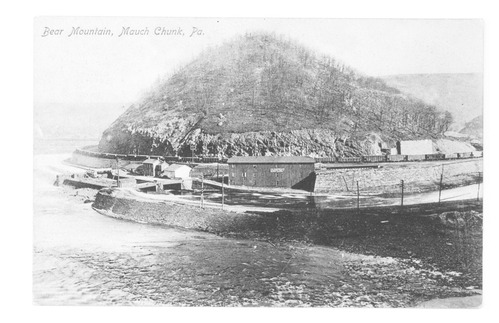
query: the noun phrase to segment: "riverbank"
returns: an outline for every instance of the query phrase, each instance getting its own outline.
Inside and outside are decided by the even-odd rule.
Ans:
[[[350,307],[411,307],[430,299],[477,295],[477,285],[452,284],[463,274],[430,266],[431,259],[421,258],[422,254],[411,248],[411,241],[427,226],[410,221],[402,229],[396,218],[373,218],[379,221],[370,235],[364,234],[373,222],[365,223],[362,230],[337,239],[338,247],[328,246],[315,239],[323,238],[320,228],[323,222],[312,221],[312,216],[303,218],[297,215],[267,216],[257,213],[251,230],[244,232],[244,227],[231,225],[217,235],[207,232],[125,221],[103,216],[93,210],[91,204],[84,202],[95,198],[93,190],[52,186],[55,175],[64,172],[72,173],[79,170],[60,163],[66,156],[35,156],[33,300],[36,304],[51,305],[158,305],[181,306],[247,306]],[[397,253],[406,257],[383,256],[380,251],[398,244]],[[390,222],[398,230],[389,236],[384,231]],[[355,217],[352,225],[357,228],[364,220]],[[308,232],[309,241],[298,239]],[[380,246],[380,241],[387,241],[387,247]],[[444,241],[429,241],[425,250],[433,243]],[[267,232],[270,236],[260,237],[261,232]],[[408,239],[399,239],[413,231]],[[469,253],[461,252],[470,262]],[[323,215],[317,218],[323,220],[331,217]]]
[[[280,243],[301,243],[327,246],[350,252],[403,259],[424,269],[457,272],[456,276],[445,282],[450,286],[466,289],[480,289],[482,285],[481,267],[482,233],[482,203],[475,200],[424,204],[402,207],[376,207],[357,209],[326,210],[308,209],[259,212],[248,208],[244,213],[207,207],[203,209],[196,205],[189,205],[144,197],[136,199],[126,190],[120,189],[100,190],[92,207],[103,214],[116,218],[138,222],[179,227],[217,234],[223,237]]]

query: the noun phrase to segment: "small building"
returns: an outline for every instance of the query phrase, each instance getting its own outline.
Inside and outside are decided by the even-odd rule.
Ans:
[[[171,179],[177,178],[178,179],[185,179],[190,177],[191,168],[185,165],[173,164],[169,166],[162,173]]]
[[[266,156],[249,156],[247,157],[233,157],[228,160],[229,168],[229,185],[234,185],[258,187],[273,187],[292,188],[313,191],[315,186],[315,159],[310,157],[298,156],[282,156],[278,157]]]
[[[121,177],[119,180],[119,187],[127,187],[131,188],[135,187],[137,183],[136,182],[135,178],[131,177]]]
[[[153,159],[149,158],[142,163],[144,167],[143,172],[144,172],[144,176],[155,176],[155,172],[156,166],[160,165],[161,163],[161,161],[157,159]]]
[[[163,172],[169,167],[169,164],[165,162],[161,162],[160,164],[155,166],[155,176],[158,177],[162,176]]]
[[[418,155],[433,154],[434,152],[433,144],[432,140],[426,139],[428,140],[415,140],[401,141],[397,142],[397,150],[398,154],[405,155]]]

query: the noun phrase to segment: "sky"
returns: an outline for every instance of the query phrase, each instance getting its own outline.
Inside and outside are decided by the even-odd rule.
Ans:
[[[366,75],[377,76],[400,74],[441,73],[483,73],[483,25],[481,20],[449,20],[351,19],[278,19],[204,18],[200,19],[182,18],[39,17],[34,20],[34,105],[50,103],[78,104],[110,102],[128,104],[135,101],[159,79],[166,77],[201,53],[204,49],[218,45],[242,33],[254,31],[267,31],[286,36],[321,54],[329,55]],[[107,30],[113,35],[72,35],[73,28]],[[155,35],[156,28],[164,28],[168,30],[183,30],[183,36],[173,35]],[[119,36],[127,26],[132,30],[148,30],[148,35],[131,35]]]

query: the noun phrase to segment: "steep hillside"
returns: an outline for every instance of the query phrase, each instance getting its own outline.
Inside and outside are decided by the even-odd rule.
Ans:
[[[447,130],[452,120],[451,116],[417,99],[408,97],[395,88],[387,86],[383,80],[363,76],[329,57],[319,56],[296,43],[273,35],[260,33],[241,36],[218,47],[207,50],[192,62],[176,72],[165,82],[139,102],[133,105],[105,131],[99,145],[100,151],[126,153],[190,155],[190,144],[196,144],[196,154],[219,155],[246,155],[293,154],[350,156],[361,154],[379,154],[381,141],[392,143],[396,140],[410,138],[434,138]]]
[[[483,116],[479,116],[468,122],[465,125],[460,131],[460,133],[468,135],[478,139],[482,139],[483,137]]]
[[[459,131],[466,123],[478,116],[482,115],[483,99],[483,76],[480,74],[409,74],[405,75],[398,75],[381,77],[387,84],[413,96],[421,99],[428,103],[448,111],[453,115],[454,121],[452,126],[453,130]]]

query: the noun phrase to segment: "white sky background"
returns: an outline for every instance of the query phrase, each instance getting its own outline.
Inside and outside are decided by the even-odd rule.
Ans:
[[[200,54],[203,49],[220,44],[233,37],[248,31],[268,31],[287,36],[322,54],[330,55],[362,73],[372,76],[397,74],[440,73],[483,73],[483,28],[481,20],[398,20],[376,19],[366,20],[344,19],[255,19],[227,18],[215,19],[153,18],[78,18],[39,17],[34,21],[34,105],[52,102],[78,104],[105,102],[129,104],[134,101],[160,77],[164,77]],[[114,36],[84,36],[68,37],[72,27],[79,27],[83,29],[105,28],[112,30]],[[156,36],[152,33],[157,25],[171,29],[181,27],[185,33],[185,37],[169,36]],[[118,37],[123,27],[135,29],[149,28],[149,36]],[[45,27],[64,30],[61,36],[41,37]],[[203,30],[204,35],[189,37],[193,26]]]

